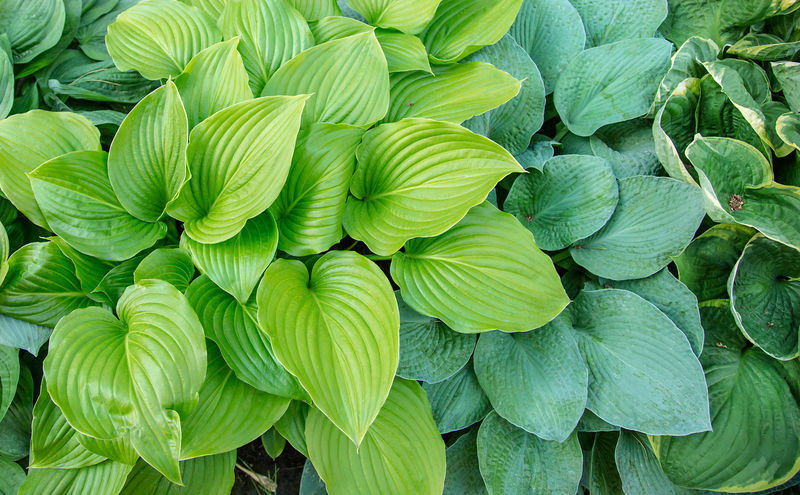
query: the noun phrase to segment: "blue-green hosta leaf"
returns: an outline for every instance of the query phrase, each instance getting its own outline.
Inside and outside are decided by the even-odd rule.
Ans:
[[[800,209],[800,187],[786,186],[774,182],[770,182],[756,187],[746,187],[741,199],[740,210],[732,212],[738,223],[754,227],[769,238],[796,248],[800,248],[800,218],[797,214]]]
[[[395,29],[408,34],[416,34],[423,30],[432,20],[441,0],[349,0],[348,5],[365,17],[369,24],[382,28]]]
[[[477,451],[480,471],[489,495],[509,495],[521,493],[534,493],[544,495],[555,495],[578,492],[583,462],[581,448],[576,435],[572,435],[563,443],[543,440],[507,422],[496,413],[492,412],[482,423],[477,435]]]
[[[181,461],[180,468],[183,486],[177,486],[144,462],[139,461],[129,474],[120,495],[138,495],[142,494],[163,495],[191,495],[195,494],[212,495],[225,495],[230,494],[235,480],[236,450],[216,455],[207,456]]]
[[[512,214],[532,232],[538,246],[546,250],[560,250],[580,239],[590,236],[605,225],[616,209],[619,198],[617,182],[608,161],[598,157],[581,155],[563,155],[547,160],[542,172],[531,170],[529,174],[519,176],[515,181],[504,203],[504,210]]]
[[[218,243],[232,238],[244,227],[246,222],[266,210],[278,195],[287,177],[306,96],[293,97],[270,97],[253,99],[236,104],[219,111],[196,126],[190,134],[188,150],[191,178],[182,189],[176,201],[168,207],[169,215],[184,222],[185,233],[191,238],[201,243]]]
[[[447,469],[443,494],[448,495],[486,495],[487,493],[479,468],[476,442],[478,429],[474,428],[460,437],[446,449],[446,463]]]
[[[221,288],[235,297],[240,303],[245,304],[250,298],[252,292],[258,283],[267,267],[272,261],[276,251],[278,242],[278,232],[276,223],[269,211],[249,220],[239,233],[227,240],[216,244],[202,244],[185,235],[181,238],[181,246],[190,253],[198,269]]]
[[[665,473],[675,484],[683,487],[728,492],[749,492],[762,490],[779,485],[793,476],[800,467],[800,434],[796,428],[800,418],[800,409],[785,379],[780,363],[754,347],[750,347],[735,325],[727,300],[715,300],[701,304],[701,314],[708,344],[701,357],[709,385],[710,406],[713,431],[682,437],[651,437],[651,443]]]
[[[270,210],[277,222],[279,232],[278,248],[282,251],[298,257],[324,252],[342,239],[342,219],[350,183],[356,164],[355,160],[356,150],[364,133],[363,129],[346,125],[321,123],[313,125],[302,131],[298,137],[290,171],[285,184]]]
[[[207,346],[208,364],[206,378],[199,392],[199,401],[197,406],[186,416],[181,419],[182,438],[181,449],[181,458],[185,459],[227,452],[249,443],[263,434],[284,414],[289,404],[290,400],[260,391],[237,379],[214,344],[210,342]]]
[[[0,33],[6,34],[10,43],[13,64],[19,64],[29,62],[38,55],[55,45],[60,39],[65,20],[66,13],[63,0],[5,0],[0,6]]]
[[[119,128],[110,147],[108,157],[108,178],[119,202],[131,215],[145,222],[156,222],[163,214],[168,203],[175,199],[186,178],[187,170],[186,152],[188,133],[187,117],[177,87],[171,80],[165,85],[154,91],[139,102],[126,117]]]
[[[56,245],[50,242],[42,242],[25,245],[9,258],[9,270],[0,293],[0,312],[7,316],[42,326],[53,327],[64,316],[77,309],[95,305],[95,302],[88,298],[75,274],[75,267],[70,259],[66,257]]]
[[[49,112],[41,110],[34,110],[23,114],[15,115],[0,121],[0,177],[0,187],[5,196],[28,218],[41,227],[48,227],[45,218],[35,200],[27,174],[46,161],[72,151],[100,149],[100,133],[86,118],[69,112]]]
[[[353,252],[331,251],[317,261],[311,272],[300,261],[278,260],[269,267],[258,290],[259,322],[271,340],[278,360],[296,377],[308,392],[317,407],[337,425],[358,447],[385,400],[397,368],[399,349],[399,314],[391,285],[376,264]]]
[[[460,124],[471,117],[484,113],[503,104],[518,94],[521,84],[514,77],[490,64],[478,62],[467,62],[458,64],[435,66],[432,74],[416,71],[391,75],[391,87],[390,106],[384,122],[392,122],[411,117],[427,118]]]
[[[413,380],[420,380],[430,383],[438,383],[454,375],[466,365],[475,348],[476,338],[472,335],[454,332],[438,319],[419,314],[401,300],[400,291],[395,292],[400,313],[400,358],[397,373],[400,377]]]
[[[438,431],[442,434],[464,429],[482,420],[486,415],[492,411],[492,407],[476,376],[472,362],[470,362],[457,373],[445,380],[434,384],[423,383],[423,388],[427,394]]]
[[[306,459],[304,463],[302,475],[300,482],[299,495],[328,495],[324,481],[319,476],[310,460]]]
[[[376,30],[376,36],[387,60],[387,66],[390,73],[396,72],[415,71],[424,71],[430,73],[431,68],[425,47],[422,42],[418,37],[407,34],[381,30]]]
[[[622,40],[586,50],[578,54],[562,72],[555,87],[554,100],[557,111],[570,131],[580,136],[589,136],[602,126],[627,120],[644,115],[649,109],[657,90],[659,83],[669,67],[672,46],[667,40],[652,38]]]
[[[656,113],[653,125],[653,131],[655,152],[667,174],[676,179],[692,184],[696,184],[695,179],[687,169],[682,156],[686,147],[692,140],[697,130],[697,124],[696,113],[701,100],[701,80],[696,78],[687,78],[678,84],[674,91],[669,95],[660,110]]]
[[[382,125],[366,133],[358,151],[358,165],[350,184],[351,197],[347,200],[343,220],[344,227],[351,237],[365,242],[372,252],[382,255],[394,254],[411,238],[436,236],[445,232],[462,219],[470,208],[482,202],[498,181],[510,173],[523,171],[512,155],[498,145],[455,124],[415,118]]]
[[[509,29],[517,15],[523,0],[500,0],[493,2],[487,2],[480,0],[441,0],[433,19],[420,35],[428,50],[431,62],[443,64],[456,62],[485,46],[498,42]]]
[[[300,13],[286,0],[229,0],[220,19],[220,25],[226,39],[240,37],[238,48],[249,76],[249,83],[253,94],[260,95],[267,82],[279,68],[302,51],[314,45],[314,40],[307,23]],[[273,94],[298,94],[306,91],[295,93],[270,93]]]
[[[665,314],[652,304],[631,292],[618,289],[608,289],[593,291],[582,291],[562,317],[564,324],[571,324],[577,334],[578,345],[589,370],[589,388],[587,408],[609,423],[628,429],[654,434],[685,435],[710,429],[706,383],[701,367],[686,337]]]
[[[570,250],[573,258],[577,263],[596,275],[614,280],[622,280],[647,277],[663,268],[689,244],[705,214],[701,192],[698,187],[669,178],[659,177],[637,176],[619,180],[619,203],[609,222],[599,231],[586,239],[577,241]]]
[[[600,418],[590,410],[586,409],[577,427],[577,432],[593,432],[620,431],[620,427],[611,424]]]
[[[464,333],[477,333],[497,329],[508,332],[525,331],[542,326],[560,313],[569,302],[551,260],[537,248],[532,234],[510,215],[499,211],[487,202],[475,207],[454,227],[441,236],[425,239],[413,239],[407,243],[405,251],[394,255],[391,265],[391,276],[400,287],[403,300],[418,312],[439,318],[451,329]],[[468,288],[473,285],[483,287],[479,292]],[[498,306],[495,301],[504,301]]]
[[[619,432],[601,432],[594,435],[589,457],[585,463],[585,472],[583,482],[593,494],[606,495],[624,495],[621,478],[615,464],[615,447],[618,442]]]
[[[0,119],[5,119],[11,110],[14,98],[14,73],[10,51],[6,51],[8,40],[4,36],[0,40]]]
[[[0,493],[11,495],[17,494],[20,487],[24,481],[26,476],[25,470],[18,464],[12,461],[6,459],[0,458]]]
[[[39,325],[31,323],[4,315],[0,315],[0,345],[23,349],[36,356],[44,343],[49,339],[52,329]]]
[[[84,434],[102,439],[126,438],[144,459],[175,482],[180,482],[178,459],[180,454],[181,432],[180,414],[186,414],[196,404],[199,390],[205,376],[206,358],[203,328],[185,297],[169,284],[158,280],[146,280],[127,289],[117,305],[118,320],[108,311],[98,308],[89,308],[74,312],[60,321],[51,338],[50,351],[44,363],[44,372],[48,382],[48,391],[71,425]],[[99,356],[94,352],[100,346],[107,351]]]
[[[228,365],[233,369],[239,379],[262,391],[276,395],[302,400],[308,397],[294,377],[288,373],[276,359],[269,339],[257,324],[257,309],[254,298],[247,304],[241,304],[232,296],[218,287],[207,276],[201,276],[194,281],[186,293],[206,332],[206,336],[217,344]]]
[[[0,420],[5,415],[15,395],[19,378],[20,363],[19,360],[19,349],[0,345]]]
[[[433,421],[425,392],[417,383],[397,378],[394,383],[383,407],[358,448],[317,409],[312,409],[308,417],[306,431],[310,459],[325,482],[328,493],[334,495],[358,493],[378,493],[388,495],[418,494],[423,495],[437,495],[442,493],[445,475],[445,447]]]
[[[187,253],[180,249],[174,248],[162,248],[154,251],[147,255],[138,265],[133,274],[135,284],[146,279],[158,279],[169,283],[179,290],[179,292],[185,292],[194,277],[195,269],[191,258]]]
[[[559,76],[567,66],[573,57],[584,49],[586,38],[584,26],[579,13],[568,0],[525,0],[509,32],[526,51],[537,66],[541,73],[547,94],[552,94]]]
[[[624,430],[620,432],[614,455],[616,466],[618,471],[622,489],[626,495],[649,495],[653,494],[674,495],[697,495],[694,491],[676,486],[665,475],[649,442],[646,438],[634,432]]]
[[[589,142],[593,154],[608,161],[616,178],[621,179],[638,175],[662,175],[663,168],[656,154],[651,120],[637,119],[606,126],[602,128],[594,135],[590,137]]]
[[[698,37],[691,37],[684,42],[672,57],[671,65],[661,82],[651,109],[651,114],[660,109],[669,97],[682,81],[689,78],[701,78],[708,73],[702,63],[717,60],[720,50],[716,43],[709,39]]]
[[[578,423],[586,407],[588,373],[573,335],[572,328],[555,323],[530,332],[511,334],[499,332],[489,332],[481,335],[475,350],[474,362],[476,374],[482,387],[486,392],[496,412],[509,422],[546,440],[565,441]]]
[[[145,78],[153,80],[175,77],[182,73],[188,63],[197,53],[220,40],[221,33],[215,21],[200,10],[177,0],[143,0],[120,14],[113,23],[109,25],[106,37],[107,48],[117,67],[122,71],[136,70]]]
[[[338,5],[337,0],[289,0],[292,5],[302,14],[304,18],[310,21],[321,19],[330,16],[340,16],[342,13]]]
[[[133,216],[124,209],[115,195],[109,180],[107,164],[107,154],[103,151],[76,151],[48,161],[29,174],[34,194],[52,230],[71,246],[82,253],[102,259],[117,261],[126,260],[152,245],[167,234],[166,224],[145,222]]]
[[[303,117],[303,126],[316,122],[340,123],[368,127],[385,116],[389,101],[389,77],[386,59],[374,33],[369,31],[347,37],[333,40],[310,48],[283,65],[275,73],[265,87],[262,95],[287,95],[310,94]],[[348,80],[348,84],[340,83]]]
[[[791,111],[800,113],[800,62],[779,61],[771,63],[772,73],[780,84],[784,96]]]
[[[109,460],[104,461],[93,465],[74,469],[34,468],[30,470],[27,477],[20,487],[19,495],[37,495],[45,493],[56,495],[76,495],[89,493],[99,495],[117,495],[125,484],[126,477],[131,470],[133,466]]]
[[[305,429],[306,421],[311,407],[305,402],[293,400],[290,404],[286,412],[275,424],[275,429],[285,438],[286,438],[297,451],[308,457],[308,452],[305,435]]]
[[[800,253],[798,249],[775,242],[762,236],[756,236],[747,245],[733,269],[728,282],[728,293],[730,297],[732,313],[737,324],[747,338],[772,357],[783,360],[789,360],[798,356],[798,332],[800,332]]]
[[[726,53],[750,60],[761,61],[772,61],[784,59],[791,59],[800,49],[800,41],[784,42],[780,37],[766,33],[750,33],[739,40],[730,47]]]
[[[646,38],[653,37],[661,24],[667,16],[668,6],[667,0],[648,0],[633,2],[629,2],[625,0],[569,0],[580,14],[586,29],[587,47],[594,47],[627,39]]]
[[[232,39],[211,46],[198,53],[189,63],[182,74],[175,81],[175,85],[180,93],[186,112],[190,129],[216,112],[234,104],[251,99],[253,95],[249,87],[248,77],[240,55],[236,48],[240,40]]]

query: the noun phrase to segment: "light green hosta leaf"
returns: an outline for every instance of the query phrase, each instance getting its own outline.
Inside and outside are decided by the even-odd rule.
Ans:
[[[54,469],[50,468],[36,469],[31,469],[19,490],[19,495],[37,495],[46,493],[56,495],[78,495],[82,494],[111,495],[117,495],[124,485],[126,477],[131,470],[132,466],[108,460],[90,466],[73,469]]]
[[[381,30],[376,30],[376,36],[387,60],[388,72],[420,71],[431,72],[431,68],[425,47],[422,42],[418,37],[407,34]]]
[[[800,209],[800,187],[786,186],[773,182],[756,187],[746,187],[742,197],[741,210],[733,212],[734,218],[740,223],[756,228],[763,234],[769,238],[796,248],[800,248],[800,217],[796,214]]]
[[[0,187],[5,196],[28,218],[41,227],[48,227],[45,218],[35,200],[27,174],[46,161],[72,151],[100,149],[100,133],[85,117],[69,112],[49,112],[41,110],[34,110],[23,114],[15,115],[0,121],[0,177]]]
[[[337,425],[356,446],[360,445],[386,398],[397,368],[399,347],[399,316],[396,302],[389,282],[377,266],[362,256],[352,252],[332,251],[317,260],[311,272],[299,261],[278,260],[268,268],[258,292],[259,322],[272,341],[277,358],[300,382],[308,392],[317,407]]]
[[[5,119],[11,110],[14,98],[14,74],[10,51],[8,51],[7,38],[3,37],[0,40],[0,119]]]
[[[290,401],[258,390],[236,378],[233,371],[228,367],[219,351],[213,343],[207,345],[208,357],[208,367],[205,381],[200,389],[198,405],[186,416],[181,419],[182,437],[181,458],[185,459],[227,452],[249,443],[263,434],[285,413]]]
[[[772,73],[780,84],[783,94],[790,109],[794,112],[800,112],[800,62],[781,61],[771,63]],[[777,131],[780,133],[780,129]]]
[[[447,469],[443,494],[448,495],[486,495],[487,491],[480,473],[478,461],[476,441],[478,430],[474,428],[460,437],[446,449],[446,463]]]
[[[219,19],[223,11],[229,0],[180,0],[182,2],[196,7],[213,19]]]
[[[126,438],[120,437],[110,440],[103,440],[88,436],[80,433],[76,433],[78,441],[85,449],[104,458],[132,466],[136,463],[139,458],[139,454],[134,450],[130,443]]]
[[[619,196],[617,182],[607,160],[597,157],[581,155],[562,155],[547,161],[542,172],[531,170],[529,174],[519,176],[515,181],[504,203],[504,210],[512,214],[532,232],[539,248],[549,250],[559,250],[596,232],[606,224],[617,206]]]
[[[392,122],[411,117],[429,118],[459,124],[473,116],[479,115],[503,104],[518,94],[522,84],[512,76],[490,64],[478,62],[466,62],[458,64],[435,66],[432,74],[416,71],[392,75],[390,105],[384,122]]]
[[[117,305],[118,320],[109,312],[99,308],[90,308],[74,312],[60,321],[51,338],[50,351],[43,367],[50,394],[71,425],[82,433],[101,439],[113,439],[123,436],[147,462],[176,482],[181,482],[178,466],[181,438],[180,413],[186,414],[196,403],[199,390],[205,376],[206,358],[203,329],[187,300],[171,285],[159,280],[146,280],[127,289]],[[101,346],[107,351],[99,355],[95,351]]]
[[[476,336],[454,332],[438,319],[419,314],[407,305],[400,297],[400,291],[395,292],[400,313],[400,357],[397,375],[403,378],[424,381],[428,383],[437,383],[451,377],[465,366],[473,352],[476,341]]]
[[[75,274],[75,268],[70,259],[63,255],[57,246],[51,242],[30,243],[17,251],[9,258],[9,270],[0,293],[0,312],[10,317],[39,325],[53,327],[64,316],[76,309],[95,305],[82,288]]]
[[[143,0],[120,14],[113,23],[109,25],[106,37],[107,48],[117,67],[122,71],[136,70],[144,77],[152,80],[176,77],[183,72],[187,64],[197,53],[220,40],[222,36],[216,22],[200,10],[177,0]]]
[[[741,58],[758,61],[773,61],[783,59],[791,59],[800,49],[800,41],[788,42],[784,42],[781,38],[771,34],[763,33],[750,33],[739,40],[728,49],[727,53]]]
[[[95,290],[89,294],[90,298],[106,304],[111,307],[115,307],[119,299],[127,287],[134,284],[134,273],[136,269],[145,256],[143,253],[135,257],[125,261],[112,268],[103,278]]]
[[[143,280],[148,279],[157,279],[165,281],[171,284],[181,292],[185,292],[194,277],[195,272],[195,268],[189,255],[181,249],[173,248],[162,248],[152,252],[141,261],[134,271],[134,282],[138,283]]]
[[[472,362],[470,362],[457,373],[445,380],[434,384],[423,383],[423,388],[427,394],[438,431],[442,434],[464,429],[486,417],[486,415],[492,411],[492,407],[476,376]]]
[[[577,334],[578,345],[589,370],[589,388],[587,408],[609,423],[626,428],[653,434],[685,435],[710,429],[706,383],[700,365],[686,337],[665,314],[656,307],[632,292],[616,289],[582,291],[562,317],[564,325],[570,322]]]
[[[587,47],[593,47],[628,39],[645,38],[653,37],[661,24],[667,16],[668,6],[667,0],[648,0],[633,2],[629,2],[625,0],[569,0],[580,14],[586,30],[587,42]]]
[[[554,91],[554,102],[559,114],[570,131],[580,136],[589,136],[602,126],[631,119],[645,114],[649,110],[660,81],[668,69],[672,46],[667,40],[653,38],[623,40],[586,50],[578,54],[561,73]]]
[[[66,13],[63,0],[4,0],[0,7],[0,33],[6,34],[10,43],[13,64],[20,64],[30,62],[38,55],[55,45],[60,39],[65,20]]]
[[[686,146],[692,141],[697,129],[696,113],[701,100],[701,79],[687,78],[681,82],[666,100],[660,110],[656,113],[653,128],[655,152],[664,169],[670,177],[696,185],[695,179],[687,169],[682,157]]]
[[[431,61],[443,64],[456,62],[485,46],[498,42],[509,29],[517,15],[523,0],[500,0],[493,2],[487,2],[480,0],[442,0],[432,21],[420,35],[428,50]]]
[[[573,57],[584,49],[586,37],[581,17],[569,0],[525,0],[509,32],[528,53],[541,72],[547,95],[552,93],[559,76],[565,69]]]
[[[362,33],[375,31],[377,36],[377,30],[371,26],[357,19],[341,16],[330,16],[318,20],[309,24],[311,31],[316,44],[321,44],[326,42],[351,36]]]
[[[108,160],[108,177],[118,201],[131,215],[145,222],[156,222],[163,214],[168,203],[175,199],[186,178],[187,171],[186,150],[188,135],[187,115],[183,107],[178,90],[174,83],[168,81],[165,85],[149,94],[132,109],[120,126],[109,149]]]
[[[783,360],[789,360],[798,356],[798,333],[800,329],[800,250],[770,240],[761,236],[756,236],[747,244],[740,258],[734,267],[728,282],[728,293],[730,297],[732,313],[737,325],[748,339],[772,357]]]
[[[622,489],[626,495],[650,495],[654,494],[673,495],[697,495],[694,491],[678,487],[671,482],[663,472],[648,440],[636,433],[624,430],[620,432],[614,455]]]
[[[286,412],[275,424],[275,428],[283,437],[287,439],[296,450],[307,457],[308,452],[305,435],[305,424],[311,407],[306,403],[294,399],[290,404]]]
[[[312,47],[283,65],[277,70],[264,89],[262,95],[301,94],[310,94],[303,117],[303,126],[316,122],[340,123],[368,127],[385,116],[389,100],[389,80],[387,63],[374,32],[364,32],[351,36],[334,40]],[[342,85],[341,81],[351,81]]]
[[[230,239],[242,229],[247,221],[263,212],[277,197],[287,177],[306,96],[259,98],[239,103],[219,111],[196,126],[191,132],[188,150],[191,178],[183,188],[176,201],[169,206],[168,211],[174,218],[183,221],[186,234],[199,243],[217,243]]]
[[[52,329],[31,323],[4,315],[0,315],[0,345],[23,349],[36,356],[44,343],[49,339]]]
[[[797,428],[800,417],[800,410],[784,377],[780,362],[772,359],[756,348],[748,346],[732,318],[727,300],[714,300],[701,305],[702,320],[707,333],[706,338],[708,344],[701,357],[709,385],[709,396],[713,431],[682,437],[663,437],[651,438],[653,448],[667,476],[676,484],[683,487],[728,492],[746,492],[759,491],[781,484],[793,476],[800,467],[800,437]]]
[[[776,127],[779,137],[789,145],[800,151],[800,113],[787,113],[778,118]]]
[[[10,248],[8,236],[6,229],[0,221],[0,286],[4,280],[9,268],[8,261],[10,253]]]
[[[328,492],[332,495],[359,493],[378,493],[388,495],[418,494],[423,495],[437,495],[442,493],[445,475],[445,447],[433,421],[425,392],[417,383],[397,378],[394,382],[386,402],[358,448],[317,409],[312,409],[308,418],[306,430],[310,459],[324,481]]]
[[[277,222],[279,232],[278,239],[278,249],[295,256],[304,256],[324,252],[342,239],[342,220],[351,178],[355,170],[355,155],[363,133],[363,129],[346,125],[321,123],[313,125],[301,132],[298,138],[286,183],[270,209]]]
[[[107,260],[120,261],[128,259],[165,236],[168,228],[162,223],[151,223],[140,220],[126,211],[115,195],[109,180],[106,152],[100,151],[76,151],[48,161],[29,174],[34,194],[52,230],[74,248],[85,254]]]
[[[555,323],[533,331],[515,334],[492,332],[482,334],[476,346],[474,360],[477,377],[497,413],[513,424],[546,440],[565,441],[578,423],[586,406],[588,375],[571,328]]]
[[[716,60],[720,52],[719,47],[711,40],[699,37],[691,37],[684,42],[672,57],[671,66],[662,80],[651,108],[651,113],[658,111],[683,80],[691,78],[701,78],[708,73],[702,63]]]
[[[584,482],[592,494],[607,495],[624,495],[621,478],[615,464],[615,447],[618,442],[619,432],[603,432],[595,434],[589,457],[586,461]]]
[[[267,82],[281,66],[304,50],[314,45],[314,41],[306,21],[298,11],[286,0],[229,0],[227,5],[219,22],[226,39],[240,37],[238,48],[249,76],[250,88],[255,95],[260,95]],[[301,94],[297,93],[271,93],[274,94]]]
[[[482,423],[477,435],[477,453],[481,474],[490,495],[509,495],[521,493],[534,493],[544,495],[557,495],[577,492],[582,473],[582,454],[577,435],[572,435],[563,443],[543,440],[509,423],[493,412]]]
[[[248,304],[241,304],[232,296],[218,287],[207,276],[201,276],[192,283],[186,294],[205,329],[206,336],[217,344],[228,365],[233,369],[239,379],[262,391],[276,395],[302,400],[308,397],[294,377],[288,373],[276,359],[269,339],[257,324],[257,310],[254,297]]]
[[[663,268],[689,244],[705,214],[703,207],[702,194],[698,187],[669,178],[659,177],[637,176],[619,180],[619,202],[616,210],[607,224],[595,234],[574,244],[570,250],[574,260],[593,274],[614,280],[624,280],[649,276]]]
[[[151,467],[144,462],[139,461],[128,476],[120,495],[138,495],[142,494],[163,495],[191,495],[195,494],[212,495],[230,495],[235,479],[236,450],[226,453],[186,460],[180,463],[181,476],[183,480],[183,486],[178,486],[172,483]]]
[[[412,240],[407,243],[405,251],[394,255],[391,266],[391,276],[399,286],[404,300],[416,311],[439,318],[451,329],[464,333],[477,333],[497,329],[508,332],[525,331],[542,326],[559,314],[569,302],[550,258],[537,248],[532,235],[510,215],[499,211],[487,202],[473,208],[454,228],[438,237]],[[474,284],[481,285],[482,291],[474,291],[467,288]],[[504,301],[498,306],[495,301]]]
[[[190,129],[216,112],[234,104],[251,99],[253,95],[249,87],[249,80],[240,54],[236,48],[240,40],[234,39],[214,44],[195,55],[175,82],[185,108]]]
[[[6,459],[0,458],[0,492],[4,495],[13,495],[17,494],[20,487],[24,481],[26,476],[25,470],[18,464]]]
[[[416,34],[423,30],[432,20],[441,0],[349,0],[348,5],[365,17],[369,24],[383,28],[395,29],[408,34]]]
[[[366,133],[357,154],[358,165],[350,184],[351,197],[347,201],[343,219],[344,227],[351,237],[365,242],[372,252],[382,255],[389,255],[397,251],[411,238],[436,236],[445,232],[462,219],[470,208],[482,202],[498,181],[510,173],[524,171],[510,154],[500,146],[455,124],[424,119],[405,119],[396,123],[384,124]]]
[[[283,452],[286,445],[286,440],[274,427],[271,428],[261,436],[262,446],[271,459],[275,460]]]
[[[181,246],[190,253],[197,268],[221,288],[235,297],[240,303],[245,304],[250,298],[251,293],[258,283],[267,267],[272,261],[277,248],[278,232],[276,222],[268,211],[249,220],[240,232],[226,241],[214,244],[202,244],[184,235],[181,240]]]
[[[302,14],[305,19],[311,21],[330,16],[338,16],[342,15],[341,11],[336,0],[289,0],[292,5]]]
[[[20,367],[19,356],[19,349],[0,345],[0,420],[5,415],[16,393]]]

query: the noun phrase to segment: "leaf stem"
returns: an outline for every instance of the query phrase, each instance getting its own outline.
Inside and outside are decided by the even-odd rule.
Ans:
[[[247,475],[266,490],[271,493],[275,493],[277,489],[277,485],[275,481],[269,478],[268,476],[259,474],[252,471],[237,463],[236,467]]]

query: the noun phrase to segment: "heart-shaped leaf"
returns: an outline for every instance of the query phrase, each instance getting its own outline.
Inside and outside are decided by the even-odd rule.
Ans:
[[[157,279],[162,280],[171,284],[181,292],[185,292],[195,275],[195,268],[189,255],[181,249],[169,248],[162,248],[152,252],[141,261],[133,272],[133,278],[135,283],[147,279]]]
[[[658,28],[666,18],[668,9],[667,0],[648,0],[631,3],[624,0],[570,0],[580,14],[586,30],[587,40],[587,47],[599,46],[621,40],[639,38],[648,38],[654,36]]]

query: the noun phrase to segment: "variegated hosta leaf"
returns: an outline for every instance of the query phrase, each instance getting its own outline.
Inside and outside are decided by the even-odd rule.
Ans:
[[[781,61],[771,63],[772,73],[780,84],[782,88],[782,92],[791,111],[796,112],[800,112],[800,62]],[[795,141],[798,147],[800,147],[800,142]],[[787,141],[786,137],[782,138]],[[778,131],[780,135],[780,127]]]
[[[186,178],[187,169],[186,150],[188,135],[187,117],[176,85],[169,80],[165,85],[149,94],[132,109],[120,126],[109,149],[108,160],[108,178],[119,202],[131,215],[145,222],[156,222],[163,214],[168,203],[176,197]]]
[[[163,223],[152,223],[143,221],[133,216],[123,208],[113,191],[108,175],[107,154],[103,151],[76,151],[48,161],[29,174],[34,194],[52,230],[71,246],[82,253],[102,259],[116,261],[127,260],[166,235],[168,227]]]
[[[101,439],[125,438],[143,458],[174,482],[181,482],[178,461],[180,455],[181,425],[179,414],[186,415],[196,404],[199,391],[205,377],[206,357],[203,329],[187,300],[175,288],[163,281],[145,280],[127,289],[117,305],[118,320],[108,311],[98,308],[91,308],[75,311],[60,321],[50,340],[50,351],[44,363],[44,371],[51,396],[71,425],[81,433]],[[98,348],[106,349],[103,353],[96,353]]]
[[[190,459],[180,462],[180,469],[183,486],[177,486],[159,473],[146,463],[140,460],[129,473],[124,487],[118,495],[140,495],[144,494],[163,495],[189,495],[193,494],[214,495],[230,495],[235,479],[236,450],[224,453]]]
[[[311,272],[299,261],[277,260],[268,269],[258,291],[259,323],[270,337],[278,360],[295,376],[309,393],[315,404],[356,446],[360,445],[387,397],[398,364],[399,316],[397,306],[389,281],[374,263],[353,252],[331,251],[315,263]]]
[[[353,196],[348,199],[343,218],[345,228],[351,237],[365,242],[373,252],[383,255],[393,254],[411,238],[436,236],[444,232],[461,220],[470,208],[482,202],[498,181],[512,172],[523,172],[522,168],[506,150],[488,139],[473,133],[455,124],[425,119],[405,119],[396,123],[384,124],[366,133],[358,152],[358,166],[350,184],[350,190]]]
[[[789,145],[800,151],[800,113],[788,113],[783,115],[778,118],[776,125],[777,132],[780,138]]]
[[[645,38],[653,37],[661,24],[666,18],[668,9],[667,0],[642,0],[632,3],[625,0],[570,0],[580,14],[586,30],[587,40],[587,47],[598,46],[626,39]]]
[[[6,197],[27,217],[39,226],[48,227],[44,216],[36,202],[27,174],[46,161],[72,151],[100,149],[100,132],[86,118],[72,112],[49,112],[41,110],[33,110],[23,114],[14,115],[0,122],[0,188]]]
[[[685,149],[692,140],[697,130],[697,123],[696,114],[701,96],[701,80],[690,77],[680,82],[655,115],[653,126],[655,153],[667,174],[676,179],[696,185],[695,177],[688,170],[682,156]]]
[[[324,252],[342,239],[342,219],[351,179],[356,167],[356,150],[364,133],[364,129],[342,124],[322,124],[314,124],[300,133],[292,160],[292,166],[283,189],[269,210],[276,219],[279,231],[278,246],[280,250],[295,256],[304,256]]]
[[[150,253],[139,263],[133,273],[135,283],[148,279],[158,279],[169,283],[181,292],[185,292],[195,275],[195,268],[190,257],[185,251],[175,248],[161,248]]]
[[[249,76],[250,88],[255,95],[260,95],[268,80],[286,62],[304,50],[314,45],[314,41],[306,21],[302,16],[291,4],[290,0],[229,0],[219,21],[225,39],[240,37],[238,48]]]
[[[216,244],[202,244],[185,235],[181,239],[181,246],[190,253],[198,269],[220,287],[235,297],[240,303],[245,304],[250,298],[251,293],[258,283],[264,271],[272,261],[277,248],[278,234],[276,222],[268,211],[249,220],[239,233],[227,240]]]
[[[309,458],[325,483],[327,491],[332,495],[342,495],[358,493],[378,493],[388,495],[438,495],[442,493],[445,475],[445,452],[444,443],[434,423],[426,395],[421,386],[415,382],[396,378],[384,405],[358,448],[317,409],[311,409],[305,429],[309,452]]]
[[[365,17],[369,24],[379,27],[393,29],[409,34],[416,34],[423,30],[432,19],[441,0],[349,0],[348,5]]]
[[[569,302],[550,258],[537,248],[532,234],[510,215],[499,211],[487,201],[473,208],[456,226],[440,236],[426,239],[412,239],[405,245],[405,251],[393,255],[391,267],[392,278],[400,287],[403,300],[418,312],[439,318],[454,330],[465,333],[477,333],[496,329],[508,332],[525,331],[540,327],[558,315]],[[483,287],[480,291],[471,290],[472,285]],[[498,306],[495,301],[504,301]]]
[[[29,62],[37,56],[55,45],[60,39],[66,16],[65,6],[63,0],[5,0],[0,6],[0,33],[6,34],[10,43],[13,64],[20,64]]]
[[[184,223],[185,233],[195,240],[204,243],[217,243],[229,239],[238,233],[249,219],[258,215],[270,206],[279,193],[289,172],[295,141],[306,96],[257,98],[236,104],[219,111],[196,126],[191,133],[187,152],[189,160],[191,177],[176,200],[168,208],[169,214]]]
[[[719,48],[713,41],[699,37],[693,37],[685,41],[673,56],[670,67],[661,82],[651,109],[651,114],[661,108],[666,100],[675,90],[682,81],[691,78],[701,78],[708,73],[702,63],[716,60],[720,52]]]
[[[221,33],[214,20],[199,9],[177,0],[143,0],[120,14],[114,22],[109,25],[106,40],[108,51],[118,68],[123,71],[136,70],[145,78],[153,80],[176,77],[182,72],[193,56],[221,39]]]
[[[72,469],[36,468],[31,469],[19,490],[19,495],[59,494],[74,495],[87,493],[98,494],[117,494],[123,487],[126,479],[133,466],[109,460],[104,461],[90,466]]]
[[[369,31],[331,41],[312,47],[281,66],[266,85],[262,95],[291,95],[310,94],[303,116],[303,126],[316,122],[340,123],[366,127],[373,124],[385,116],[389,100],[389,78],[387,62],[374,32]]]

